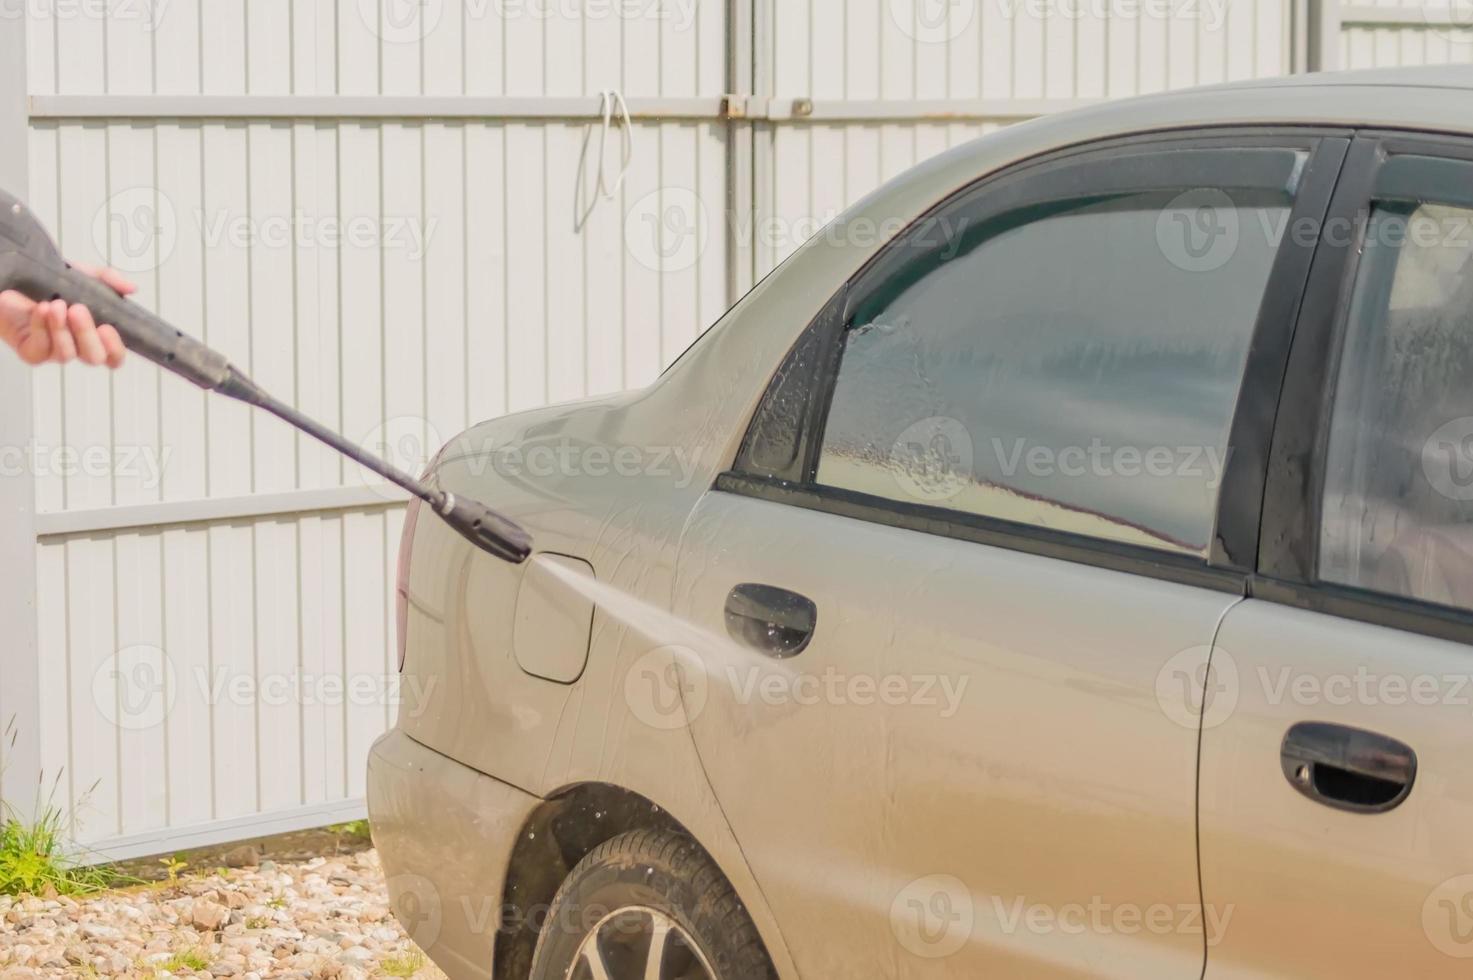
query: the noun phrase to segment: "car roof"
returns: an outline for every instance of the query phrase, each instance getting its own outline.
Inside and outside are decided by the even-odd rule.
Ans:
[[[1209,91],[1214,88],[1271,88],[1305,86],[1413,88],[1444,88],[1473,90],[1473,64],[1429,65],[1312,73],[1232,82],[1217,86],[1209,86],[1187,91]]]
[[[1473,98],[1473,65],[1441,65],[1315,73],[1237,81],[1118,100],[1044,118],[1065,121],[1086,112],[1110,108],[1127,131],[1135,115],[1148,122],[1167,106],[1175,113],[1196,111],[1200,124],[1239,123],[1258,115],[1263,122],[1395,127],[1473,133]]]
[[[1347,71],[1241,81],[1096,103],[1011,125],[942,153],[889,182],[850,209],[846,218],[918,217],[955,190],[1003,168],[1035,156],[1087,143],[1160,132],[1227,127],[1307,126],[1333,130],[1396,129],[1442,134],[1473,135],[1473,64]]]
[[[1095,138],[1170,128],[1242,125],[1311,125],[1357,128],[1394,128],[1473,135],[1473,65],[1445,65],[1319,73],[1239,81],[1105,102],[1041,118],[1028,124],[1053,134],[1055,142],[1063,146],[1082,137]]]

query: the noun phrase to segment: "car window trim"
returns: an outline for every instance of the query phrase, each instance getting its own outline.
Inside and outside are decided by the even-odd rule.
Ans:
[[[841,289],[794,345],[795,352],[810,330],[831,330],[834,342],[812,366],[797,458],[802,462],[790,473],[757,476],[743,469],[752,428],[747,433],[733,469],[719,476],[714,489],[824,512],[1162,579],[1246,595],[1256,556],[1272,410],[1277,408],[1290,348],[1289,335],[1302,300],[1316,243],[1297,241],[1288,233],[1276,256],[1253,329],[1249,355],[1230,430],[1230,443],[1259,425],[1262,433],[1243,454],[1233,449],[1223,487],[1256,484],[1246,508],[1223,520],[1226,492],[1220,494],[1207,559],[1029,525],[818,486],[814,482],[838,366],[843,328],[864,298],[859,286],[883,264],[894,244],[878,251]],[[1298,149],[1309,153],[1286,230],[1327,211],[1353,132],[1304,126],[1266,127],[1212,127],[1152,133],[1076,146],[1017,163],[949,195],[895,238],[897,243],[939,213],[998,182],[1024,179],[1036,168],[1049,179],[1066,165],[1116,160],[1174,148],[1229,149]],[[835,305],[843,312],[834,330]]]
[[[1327,222],[1351,222],[1354,233],[1340,241],[1322,237],[1317,249],[1299,323],[1296,328],[1270,452],[1260,542],[1260,564],[1248,583],[1251,596],[1319,613],[1473,645],[1473,611],[1320,580],[1318,569],[1330,424],[1367,225],[1374,201],[1380,199],[1377,184],[1388,162],[1398,157],[1431,156],[1473,167],[1473,140],[1384,130],[1359,132],[1352,144]]]
[[[818,484],[799,484],[729,471],[718,476],[715,490],[862,521],[867,523],[930,534],[1018,552],[1114,570],[1237,595],[1246,595],[1246,576],[1238,570],[1211,567],[1196,556],[1158,550],[969,513],[915,503],[891,500]]]
[[[919,256],[933,253],[934,245],[914,252],[904,243],[945,214],[948,219],[966,219],[966,227],[974,227],[1021,210],[1098,197],[1107,198],[1159,191],[1181,181],[1177,186],[1275,190],[1275,176],[1283,177],[1283,190],[1301,192],[1308,177],[1307,165],[1283,174],[1271,157],[1287,151],[1311,152],[1314,147],[1291,142],[1226,140],[1216,137],[1184,138],[1173,145],[1150,144],[1143,147],[1121,147],[1088,155],[1074,154],[1062,160],[1050,160],[973,185],[952,197],[891,242],[849,282],[849,299],[845,314],[846,323],[899,273]],[[1247,158],[1240,167],[1229,165],[1220,151],[1229,151]]]
[[[1456,608],[1325,582],[1305,583],[1253,576],[1249,579],[1247,593],[1249,597],[1333,617],[1469,645],[1473,643],[1473,614]]]
[[[1286,229],[1287,239],[1279,250],[1265,290],[1229,431],[1228,444],[1231,453],[1219,492],[1207,564],[1251,573],[1257,567],[1271,444],[1296,329],[1303,307],[1319,241],[1298,242],[1296,230],[1306,221],[1323,228],[1350,149],[1350,137],[1323,138],[1313,152]]]
[[[767,475],[781,482],[795,484],[810,482],[807,477],[820,445],[814,430],[824,422],[819,413],[826,403],[815,395],[815,386],[827,384],[830,396],[836,376],[848,290],[847,282],[825,305],[818,315],[800,334],[771,378],[756,411],[750,419],[731,472]],[[757,440],[773,431],[781,432],[788,441],[778,445],[785,461],[782,466],[774,468],[758,465],[757,454],[767,450]],[[786,383],[790,377],[798,386],[790,403],[777,398],[778,382]],[[806,370],[800,369],[805,357],[811,358]]]

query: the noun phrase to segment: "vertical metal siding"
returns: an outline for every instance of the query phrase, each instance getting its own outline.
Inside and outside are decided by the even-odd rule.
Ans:
[[[929,100],[933,99],[1076,100],[1123,97],[1188,86],[1283,74],[1290,69],[1289,5],[1278,0],[1229,0],[1172,4],[1169,18],[1128,12],[1157,10],[1161,5],[1039,0],[959,0],[942,6],[926,0],[783,0],[772,5],[771,54],[779,103],[802,97],[820,100]],[[778,231],[760,252],[765,269],[773,267],[802,243],[804,229],[829,220],[887,178],[941,151],[997,128],[1002,119],[965,122],[829,123],[776,127],[774,134],[775,165],[766,192]]]
[[[1473,62],[1473,22],[1465,5],[1459,3],[1416,0],[1372,0],[1365,6],[1397,17],[1402,21],[1376,24],[1349,22],[1344,25],[1340,36],[1339,65],[1345,68],[1394,67],[1409,65],[1463,63]]]
[[[100,119],[33,122],[30,201],[72,258],[123,266],[139,279],[141,301],[202,334],[269,388],[359,441],[410,440],[426,449],[479,418],[646,383],[725,309],[725,241],[717,234],[691,264],[656,239],[632,255],[627,240],[668,230],[630,226],[659,207],[635,208],[641,198],[688,190],[711,202],[725,200],[725,125],[715,120],[637,124],[634,169],[615,201],[595,200],[585,148],[598,127],[563,121]],[[392,572],[403,507],[382,505],[203,524],[43,535],[36,549],[44,768],[82,841],[104,848],[151,838],[361,798],[367,746],[392,720]],[[125,18],[31,17],[30,91],[39,95],[583,95],[617,87],[627,95],[719,96],[724,84],[724,21],[705,3],[690,30],[661,21],[497,19],[486,2],[444,2],[433,28],[412,44],[381,40],[352,4],[174,0],[155,25]],[[122,506],[365,485],[364,475],[285,427],[135,363],[116,375],[50,367],[35,372],[36,443],[112,453],[140,451],[167,462],[159,480],[113,467],[36,474],[39,510],[53,516]],[[132,682],[111,673],[135,665],[134,647],[152,648],[172,685],[161,717],[127,715]],[[331,675],[366,684],[370,697],[280,697],[261,686]],[[380,238],[331,244],[289,233],[294,218],[376,229]],[[286,242],[242,238],[242,229],[289,235]]]

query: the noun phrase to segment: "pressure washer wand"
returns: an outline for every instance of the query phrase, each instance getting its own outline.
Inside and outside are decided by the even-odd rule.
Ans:
[[[202,388],[263,409],[378,474],[429,504],[448,525],[482,550],[509,562],[521,563],[529,557],[533,543],[526,530],[477,501],[429,487],[265,392],[222,356],[96,279],[68,265],[48,234],[24,204],[0,190],[0,290],[15,290],[38,302],[60,298],[71,304],[86,304],[98,323],[113,323],[127,348]]]

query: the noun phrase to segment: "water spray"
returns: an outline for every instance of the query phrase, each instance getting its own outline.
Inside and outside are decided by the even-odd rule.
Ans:
[[[199,387],[264,410],[425,501],[452,528],[477,547],[505,561],[520,564],[531,554],[532,539],[524,529],[480,502],[432,488],[270,395],[221,355],[65,261],[46,230],[23,203],[0,190],[0,290],[14,290],[40,303],[56,299],[89,307],[97,323],[113,324],[128,349]]]

